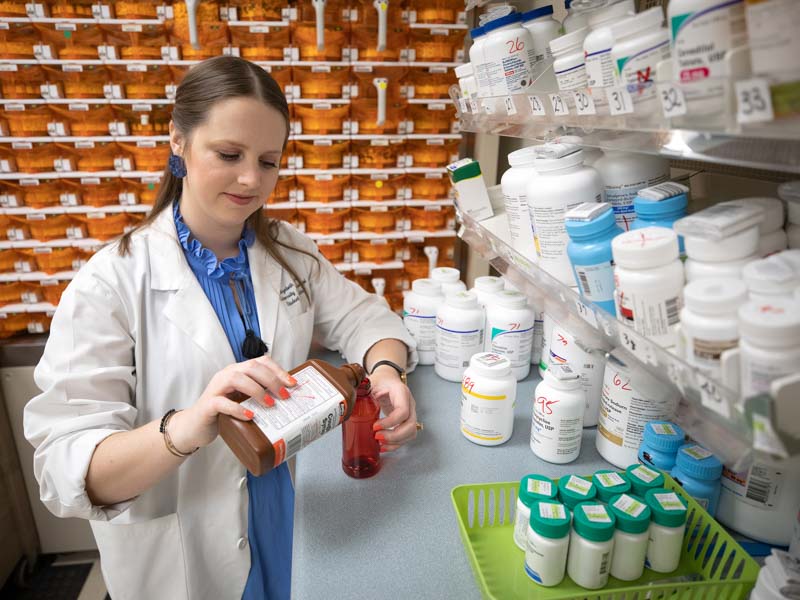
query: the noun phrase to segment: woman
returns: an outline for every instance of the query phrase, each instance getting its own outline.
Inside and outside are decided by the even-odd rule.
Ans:
[[[380,300],[342,277],[318,252],[315,243],[286,224],[267,220],[262,210],[277,181],[279,162],[289,134],[289,109],[280,88],[263,69],[235,57],[217,57],[192,68],[178,88],[170,129],[171,156],[152,213],[140,226],[94,256],[66,290],[52,322],[50,336],[34,377],[42,392],[25,409],[25,434],[36,448],[34,466],[44,504],[57,516],[90,518],[108,588],[113,599],[289,598],[294,490],[286,463],[257,479],[247,472],[220,438],[216,421],[221,413],[246,421],[254,415],[225,396],[236,390],[269,404],[287,396],[293,381],[286,370],[306,360],[313,334],[326,347],[342,350],[350,361],[363,362],[386,413],[375,436],[388,452],[416,437],[415,402],[399,375],[416,363],[414,344],[399,320]]]

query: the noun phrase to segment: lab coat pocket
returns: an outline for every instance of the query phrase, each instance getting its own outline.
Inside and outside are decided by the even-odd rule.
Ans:
[[[183,543],[177,514],[173,513],[161,517],[133,524],[113,524],[101,521],[92,521],[91,524],[101,557],[101,567],[109,594],[115,600],[139,600],[143,598],[154,600],[188,600]]]

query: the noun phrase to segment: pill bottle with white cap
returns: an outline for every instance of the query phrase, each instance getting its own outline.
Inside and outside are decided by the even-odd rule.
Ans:
[[[598,89],[598,95],[602,97],[602,88],[616,85],[616,69],[610,53],[614,42],[614,37],[610,29],[613,24],[634,14],[635,10],[634,0],[623,0],[604,7],[593,12],[588,19],[589,32],[584,41],[585,66],[587,75],[587,84],[589,88]],[[596,106],[598,98],[594,98]]]
[[[469,359],[469,367],[465,370],[461,384],[461,402],[460,425],[462,433],[469,441],[482,446],[495,446],[505,443],[513,434],[514,410],[516,391],[516,380],[513,375],[511,364],[507,357],[494,353],[477,353]]]
[[[468,103],[477,101],[478,97],[478,86],[474,68],[471,63],[465,63],[455,68],[455,74],[457,78],[461,92],[461,97]]]
[[[742,271],[742,277],[747,287],[750,300],[760,302],[769,302],[774,299],[779,298],[791,299],[795,288],[800,284],[800,274],[788,263],[780,259],[778,254],[754,261],[746,265]]]
[[[537,262],[538,258],[534,241],[534,231],[528,202],[527,189],[529,182],[539,175],[534,167],[537,154],[534,147],[527,147],[510,153],[507,158],[511,168],[504,173],[501,179],[501,186],[508,223],[511,246],[531,262]]]
[[[565,464],[576,460],[580,453],[583,430],[583,417],[585,410],[585,396],[578,374],[567,365],[551,366],[545,373],[543,381],[539,383],[535,389],[530,444],[532,450],[540,459],[557,464]]]
[[[800,181],[792,181],[781,184],[778,188],[778,195],[786,203],[787,209],[787,219],[786,230],[789,248],[800,248]]]
[[[673,230],[660,227],[649,227],[623,233],[612,240],[612,249],[615,262],[616,311],[617,318],[631,325],[637,332],[664,347],[674,346],[678,340],[676,334],[682,302],[682,292],[684,284],[683,266],[679,259],[677,235]]]
[[[526,378],[530,370],[530,356],[532,345],[534,322],[534,311],[528,306],[526,297],[520,292],[503,290],[496,293],[486,308],[486,326],[485,335],[488,340],[486,344],[488,351],[506,356],[511,363],[513,373],[517,380]]]
[[[446,296],[445,301],[438,309],[436,318],[435,351],[434,369],[438,376],[449,381],[460,382],[472,356],[482,351],[485,319],[484,310],[478,303],[474,293],[467,291],[461,291]]]
[[[784,229],[785,219],[785,209],[782,201],[777,198],[767,197],[747,197],[721,203],[725,205],[733,204],[742,205],[750,204],[760,206],[764,212],[764,218],[759,225],[759,239],[757,252],[762,258],[788,248],[788,239]]]
[[[584,88],[588,85],[584,59],[583,42],[589,31],[588,27],[584,27],[550,41],[550,49],[554,58],[553,66],[559,91],[567,91]]]
[[[481,276],[474,279],[474,287],[470,290],[476,294],[479,304],[485,307],[490,302],[493,295],[498,292],[504,290],[504,282],[500,277],[490,276]]]
[[[554,11],[552,5],[546,5],[523,13],[522,18],[522,26],[529,31],[532,37],[533,41],[534,56],[532,64],[532,71],[534,75],[542,68],[545,61],[552,58],[552,54],[549,46],[550,41],[560,36],[561,24],[552,17]]]
[[[412,282],[412,290],[404,296],[403,317],[404,325],[417,343],[417,351],[420,365],[430,365],[434,363],[435,351],[436,323],[436,315],[439,308],[444,302],[444,297],[439,283],[431,279],[418,279]]]
[[[479,98],[487,98],[491,96],[491,90],[488,79],[486,64],[483,55],[483,48],[487,39],[488,39],[482,25],[470,30],[470,36],[473,42],[470,48],[469,53],[470,64],[472,65],[474,74],[476,80],[477,92]]]
[[[440,283],[443,295],[446,297],[451,294],[466,290],[466,285],[460,279],[460,274],[459,270],[451,267],[438,267],[431,270],[430,279]]]

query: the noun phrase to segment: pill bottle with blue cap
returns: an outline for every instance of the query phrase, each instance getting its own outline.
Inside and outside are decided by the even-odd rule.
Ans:
[[[607,503],[615,496],[629,492],[631,488],[630,482],[625,475],[613,470],[599,470],[591,477],[597,491],[597,498],[603,502]]]
[[[527,531],[525,566],[525,570],[528,576],[540,585],[549,587],[558,585],[564,579],[570,539],[570,529],[571,515],[569,509],[559,502],[550,500],[536,501],[531,508]]]
[[[537,474],[530,474],[521,479],[518,491],[516,507],[514,535],[514,541],[520,549],[525,550],[526,546],[527,532],[531,508],[535,502],[546,500],[556,500],[557,494],[556,484],[548,477]]]
[[[651,489],[659,488],[664,486],[664,476],[661,472],[637,463],[629,466],[626,470],[626,474],[631,484],[633,493],[639,496],[645,496],[646,492]]]
[[[614,538],[616,518],[606,505],[598,502],[582,502],[573,509],[573,524],[570,534],[570,544],[567,563],[568,576],[578,585],[588,589],[598,589],[607,585],[614,548]]]
[[[649,539],[649,532],[651,517],[651,510],[645,503],[628,494],[620,494],[610,499],[608,509],[616,517],[616,529],[614,535],[614,549],[610,572],[611,576],[624,581],[632,581],[641,577],[643,573]]]
[[[666,182],[639,190],[633,201],[633,206],[636,218],[631,225],[630,229],[638,229],[650,226],[666,227],[671,229],[674,222],[687,214],[689,188],[679,183],[673,182]],[[678,240],[680,254],[682,258],[686,257],[683,237],[679,235]]]
[[[673,491],[662,488],[656,488],[648,491],[645,496],[645,500],[652,512],[652,520],[649,531],[649,538],[645,566],[653,571],[661,573],[671,573],[679,566],[687,517],[687,502]]]
[[[723,468],[721,461],[708,450],[697,444],[691,443],[681,447],[677,455],[676,464],[670,475],[713,517],[716,512],[721,489],[721,484],[720,480]]]
[[[586,202],[579,205],[565,213],[565,227],[570,239],[566,249],[570,260],[575,281],[582,296],[611,314],[615,316],[614,291],[614,268],[611,244],[612,239],[623,232],[616,222],[611,203]]]
[[[640,463],[646,466],[668,472],[675,466],[676,456],[678,451],[685,441],[685,432],[677,425],[669,421],[651,421],[644,426],[643,440],[638,453],[638,459]]]

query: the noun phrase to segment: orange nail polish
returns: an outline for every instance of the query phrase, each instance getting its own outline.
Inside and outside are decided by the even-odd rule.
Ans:
[[[288,378],[289,385],[292,386],[296,386],[297,384],[297,380],[293,377],[290,375]]]
[[[269,407],[270,407],[274,406],[275,401],[274,400],[269,394],[265,394],[264,399],[263,399],[265,404]]]
[[[382,446],[379,450],[380,453],[385,453],[390,451],[383,447]]]
[[[377,441],[381,442],[385,442],[385,436],[382,434],[379,433],[374,436]]]
[[[249,419],[252,419],[254,416],[254,412],[250,410],[245,410],[244,412],[245,416]]]
[[[290,398],[290,394],[286,388],[282,387],[279,390],[279,395],[281,399],[285,400]]]
[[[379,431],[383,429],[383,427],[377,422],[373,424],[373,431]]]

